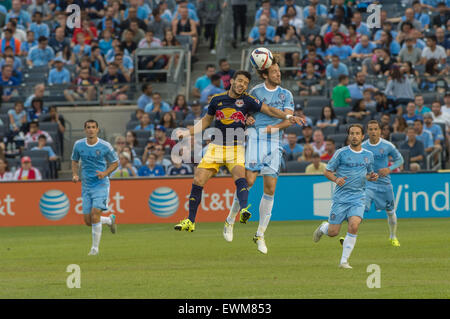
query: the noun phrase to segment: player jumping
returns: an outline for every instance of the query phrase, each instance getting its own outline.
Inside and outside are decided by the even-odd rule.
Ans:
[[[348,260],[356,242],[358,227],[362,220],[365,209],[365,195],[366,179],[370,181],[376,181],[379,175],[373,171],[374,158],[371,152],[362,148],[362,143],[364,136],[364,129],[362,125],[358,124],[351,124],[348,129],[350,145],[342,148],[335,152],[332,158],[327,165],[324,175],[331,181],[337,184],[333,194],[331,211],[328,222],[322,223],[315,231],[313,235],[313,241],[318,242],[323,234],[333,237],[338,235],[343,221],[348,219],[348,231],[343,243],[343,250],[339,267],[344,268],[353,268],[349,265]]]
[[[92,248],[88,255],[97,255],[99,251],[99,246],[102,230],[102,224],[106,224],[110,227],[112,234],[116,233],[116,217],[113,213],[108,217],[101,216],[102,212],[107,210],[107,204],[109,197],[109,188],[110,184],[108,176],[118,167],[118,158],[111,144],[97,137],[99,130],[98,123],[94,120],[87,120],[84,125],[86,137],[75,142],[72,154],[72,168],[73,182],[77,182],[81,179],[78,175],[79,160],[81,159],[82,202],[82,207],[85,225],[92,227]],[[107,168],[107,162],[111,163]]]
[[[245,140],[244,132],[246,117],[249,112],[261,112],[274,117],[288,120],[292,123],[302,124],[302,119],[286,113],[278,109],[269,106],[246,93],[251,77],[250,73],[241,70],[236,72],[230,81],[231,85],[230,89],[226,92],[213,96],[208,107],[207,114],[188,131],[180,131],[176,134],[181,138],[191,136],[196,132],[203,131],[215,120],[215,128],[220,130],[223,138],[215,138],[209,145],[206,153],[199,164],[196,170],[189,200],[189,217],[174,226],[175,230],[185,230],[191,232],[195,230],[195,219],[198,207],[201,201],[203,188],[207,181],[216,174],[221,166],[226,166],[234,179],[240,207],[240,214],[241,222],[245,223],[251,216],[247,206],[248,198],[248,186],[245,176],[245,150],[243,145]]]
[[[268,250],[265,242],[264,235],[270,221],[272,209],[274,201],[274,196],[278,175],[279,175],[282,152],[281,142],[282,136],[282,129],[289,127],[292,124],[287,120],[277,119],[260,112],[253,115],[255,124],[247,130],[248,134],[245,165],[246,171],[246,178],[249,188],[252,188],[259,171],[263,175],[264,191],[260,201],[259,210],[259,225],[253,240],[257,245],[258,250],[266,255]],[[294,108],[293,96],[290,91],[279,86],[281,83],[281,74],[279,65],[275,59],[268,69],[257,71],[264,82],[254,87],[249,93],[270,106],[281,110],[288,114],[293,114]],[[231,242],[233,239],[233,228],[235,220],[240,208],[238,199],[235,193],[233,204],[225,223],[223,234],[226,241]]]

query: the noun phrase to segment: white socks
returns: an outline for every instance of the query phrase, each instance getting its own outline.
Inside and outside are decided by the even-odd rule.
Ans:
[[[329,224],[330,223],[326,222],[324,223],[320,226],[320,230],[323,234],[328,235],[328,230]]]
[[[354,247],[356,242],[357,235],[347,233],[343,243],[343,250],[341,260],[340,262],[341,264],[346,263],[348,262],[348,258],[349,258]]]
[[[233,225],[235,222],[236,217],[240,210],[239,200],[238,199],[236,193],[234,193],[233,203],[228,216],[226,220],[228,224]]]
[[[111,226],[112,222],[111,224],[111,218],[109,217],[105,217],[101,216],[100,218],[101,224],[106,224],[110,226]]]
[[[101,237],[102,229],[102,222],[98,222],[100,223],[92,224],[92,249],[94,249],[98,251]]]
[[[390,233],[390,239],[396,238],[397,221],[397,217],[395,211],[390,211],[392,212],[387,211],[388,218],[388,222]]]
[[[257,228],[256,236],[263,237],[266,229],[270,221],[272,208],[273,206],[274,200],[274,196],[266,195],[268,194],[263,194],[263,195],[260,202],[259,213],[260,216],[258,230]]]

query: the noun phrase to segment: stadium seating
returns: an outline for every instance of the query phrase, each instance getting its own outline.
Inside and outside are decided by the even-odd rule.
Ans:
[[[286,164],[286,172],[289,173],[304,173],[306,169],[306,167],[311,163],[309,162],[301,162],[294,160],[290,161],[287,161]]]

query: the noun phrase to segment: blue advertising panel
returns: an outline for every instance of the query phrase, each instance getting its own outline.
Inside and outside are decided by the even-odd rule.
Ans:
[[[331,182],[322,175],[285,175],[278,178],[271,220],[283,221],[288,220],[323,220],[328,218],[331,205],[331,198],[335,184]],[[391,174],[396,206],[397,218],[403,218],[450,217],[450,210],[449,206],[450,198],[449,188],[450,180],[450,173],[427,173],[405,174]],[[251,219],[256,222],[259,218],[258,210],[260,200],[263,193],[263,182],[262,177],[258,177],[250,191],[249,202],[252,206],[250,210],[254,213]],[[371,210],[364,215],[369,219],[386,217],[386,212],[376,212],[372,204]]]

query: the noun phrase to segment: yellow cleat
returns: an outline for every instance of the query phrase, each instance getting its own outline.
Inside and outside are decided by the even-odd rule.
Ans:
[[[240,223],[246,224],[247,221],[251,218],[251,214],[248,210],[248,208],[252,205],[248,205],[246,208],[242,208],[240,211]]]
[[[180,221],[180,223],[174,226],[174,229],[180,231],[184,230],[189,232],[193,232],[195,229],[195,223],[192,223],[189,219],[185,219],[185,220]]]
[[[396,247],[400,247],[400,244],[397,238],[392,238],[391,240],[390,238],[390,243],[391,241],[392,246]]]

